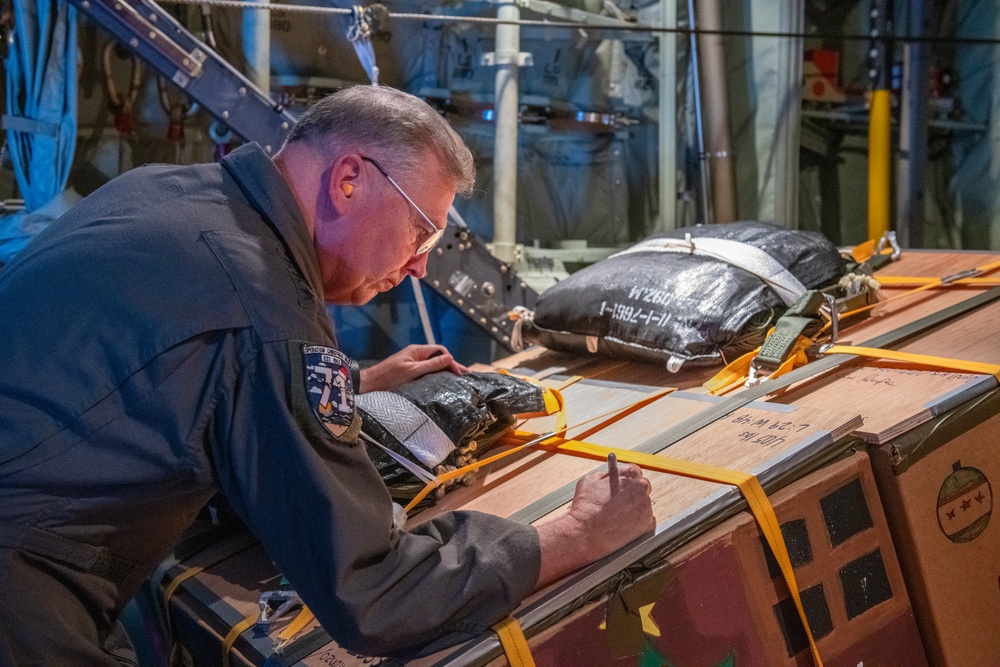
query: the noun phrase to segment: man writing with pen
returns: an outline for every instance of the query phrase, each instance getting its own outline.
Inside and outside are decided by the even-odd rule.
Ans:
[[[44,232],[0,273],[0,583],[0,663],[117,665],[130,659],[117,615],[212,494],[221,491],[332,637],[344,646],[371,655],[427,653],[477,635],[508,614],[527,594],[631,542],[654,527],[647,481],[635,465],[612,465],[609,479],[596,472],[581,478],[568,513],[535,528],[477,512],[448,513],[408,532],[393,526],[389,497],[357,436],[354,393],[388,389],[431,372],[460,369],[443,347],[414,346],[361,373],[337,348],[325,303],[361,304],[410,276],[423,276],[429,249],[439,240],[453,196],[471,191],[473,174],[471,153],[442,118],[417,98],[383,87],[357,87],[331,95],[305,113],[273,161],[255,144],[236,149],[221,164],[145,167],[131,171],[94,193]],[[329,415],[314,411],[308,376],[327,367],[353,369]]]

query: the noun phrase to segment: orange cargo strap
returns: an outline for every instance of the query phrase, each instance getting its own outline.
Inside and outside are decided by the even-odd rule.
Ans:
[[[896,300],[914,295],[931,289],[964,283],[958,276],[980,276],[1000,269],[1000,261],[995,261],[954,275],[937,278],[931,278],[927,281],[912,289],[884,300],[854,310],[839,314],[839,318],[844,319]],[[826,331],[830,326],[828,322],[821,331],[821,333]],[[877,276],[876,280],[882,281],[883,276]]]
[[[583,376],[578,375],[574,375],[569,377],[561,382],[554,388],[561,391],[581,380],[584,379]]]
[[[510,667],[535,667],[535,665],[527,641],[519,623],[514,617],[509,616],[493,627],[493,629],[499,638]]]
[[[840,345],[833,345],[822,349],[823,354],[851,354],[864,357],[902,362],[920,367],[933,368],[969,373],[993,375],[1000,381],[1000,365],[941,357],[876,348]]]
[[[980,274],[970,272],[970,277],[959,278],[946,282],[939,278],[912,276],[880,276],[876,279],[881,285],[891,287],[917,287],[930,284],[934,287],[946,287],[954,285],[981,286],[986,287],[1000,285],[1000,277],[974,277]]]
[[[750,364],[762,348],[758,347],[754,350],[743,355],[729,364],[702,385],[712,394],[717,396],[726,394],[743,386],[749,376]],[[767,376],[772,379],[776,378],[808,363],[806,349],[814,344],[814,340],[806,336],[800,336],[784,361],[778,368]]]
[[[558,403],[558,407],[556,428],[550,433],[550,439],[571,430],[606,417],[604,421],[578,437],[586,437],[614,423],[640,409],[673,392],[676,388],[665,388],[655,392],[649,396],[625,407],[616,409],[570,426],[566,425],[565,409],[562,396],[557,390],[548,388],[545,390],[553,393]],[[431,491],[450,480],[478,470],[483,467],[525,449],[530,444],[535,445],[540,444],[536,441],[540,435],[493,455],[479,460],[469,465],[439,475],[425,486],[407,505],[403,510],[408,513],[417,506]]]
[[[773,508],[758,480],[753,474],[675,459],[659,455],[603,446],[590,443],[553,437],[536,446],[542,449],[600,461],[607,460],[608,454],[614,453],[619,461],[637,465],[643,469],[736,486],[744,497],[778,563],[806,633],[816,667],[822,667],[822,662],[803,607],[788,552]],[[535,435],[525,432],[515,432],[514,437],[518,439],[530,439]]]
[[[876,240],[874,239],[870,239],[858,245],[853,247],[850,253],[853,260],[859,264],[866,262],[869,259],[875,254]],[[893,248],[884,248],[883,253],[887,252],[891,253]]]
[[[983,278],[982,276],[1000,269],[1000,261],[995,261],[978,267],[940,278],[928,277],[876,276],[881,284],[888,286],[912,286],[912,289],[884,300],[837,315],[841,319],[845,319],[899,299],[904,298],[932,289],[959,285],[980,286],[986,287],[1000,283],[1000,278]],[[761,349],[757,348],[733,361],[703,385],[712,395],[723,395],[740,387],[747,378],[750,363]],[[777,377],[808,362],[804,352],[805,348],[812,344],[832,326],[828,320],[812,339],[800,338],[789,357],[796,360],[790,364],[788,361],[768,377]],[[855,247],[852,254],[857,261],[863,261],[873,254],[874,243],[870,241]]]
[[[311,622],[316,618],[313,613],[307,606],[303,605],[296,617],[279,633],[278,637],[279,643],[275,649],[280,649],[293,639]]]

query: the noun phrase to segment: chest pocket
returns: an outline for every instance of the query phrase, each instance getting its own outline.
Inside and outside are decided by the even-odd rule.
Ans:
[[[204,233],[203,237],[218,259],[229,276],[258,335],[266,342],[293,339],[317,339],[317,330],[331,338],[333,334],[329,316],[322,304],[287,256],[284,247],[274,239],[238,233],[213,231]]]

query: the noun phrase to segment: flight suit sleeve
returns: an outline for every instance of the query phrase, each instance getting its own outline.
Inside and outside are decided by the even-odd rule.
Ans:
[[[540,568],[540,549],[535,529],[479,512],[455,512],[426,523],[412,531],[398,530],[392,524],[390,497],[363,446],[344,442],[330,435],[345,428],[329,410],[348,401],[338,393],[320,395],[323,385],[317,374],[335,375],[337,364],[314,362],[325,349],[296,342],[267,342],[222,391],[211,428],[211,455],[220,487],[236,511],[263,543],[272,559],[327,630],[344,647],[367,654],[428,653],[478,635],[509,613],[533,589]],[[327,384],[350,389],[352,382]]]

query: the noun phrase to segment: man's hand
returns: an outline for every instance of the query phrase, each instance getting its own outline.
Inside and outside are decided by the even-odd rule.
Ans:
[[[541,567],[536,588],[544,587],[571,572],[611,553],[656,527],[650,497],[651,486],[639,467],[631,464],[619,464],[619,481],[617,493],[612,497],[607,472],[593,471],[578,481],[574,497],[568,513],[550,522],[537,527],[541,548]]]
[[[428,374],[444,370],[459,374],[466,372],[466,368],[457,363],[445,347],[440,345],[411,345],[373,366],[361,370],[359,392],[365,392],[389,390]]]

